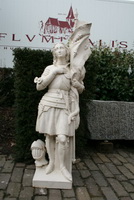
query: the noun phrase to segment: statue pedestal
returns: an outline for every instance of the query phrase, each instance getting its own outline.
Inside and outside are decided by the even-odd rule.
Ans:
[[[71,189],[72,187],[72,182],[68,181],[62,174],[60,171],[61,170],[56,169],[52,172],[50,174],[46,174],[45,172],[45,168],[47,167],[44,167],[40,168],[36,168],[36,169],[33,179],[33,187],[45,188],[49,188],[66,189]]]
[[[45,188],[49,188],[66,189],[71,189],[72,187],[72,181],[70,181],[64,177],[60,170],[60,163],[58,153],[58,143],[56,143],[55,146],[55,160],[54,169],[50,174],[46,174],[46,167],[48,166],[37,167],[33,178],[33,187]],[[65,165],[69,173],[72,174],[72,159],[73,161],[75,156],[74,141],[75,137],[70,137],[68,142],[69,143],[65,145]]]

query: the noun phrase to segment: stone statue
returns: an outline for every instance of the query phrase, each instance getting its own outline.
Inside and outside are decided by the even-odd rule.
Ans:
[[[49,158],[49,162],[47,166],[43,166],[46,164],[38,164],[37,159],[33,154],[33,158],[37,160],[36,161],[36,172],[33,181],[33,186],[38,187],[45,187],[66,189],[70,189],[72,186],[72,163],[75,159],[75,129],[77,129],[79,125],[79,95],[84,89],[84,85],[83,81],[85,74],[85,70],[84,66],[85,62],[88,58],[91,53],[89,42],[89,33],[91,25],[84,22],[80,22],[77,18],[76,20],[75,31],[73,32],[67,45],[60,43],[55,44],[52,50],[53,56],[53,64],[45,68],[44,72],[42,73],[41,77],[37,77],[33,80],[35,81],[37,90],[44,90],[47,86],[48,90],[44,95],[39,103],[37,120],[36,127],[36,131],[40,133],[45,135],[46,141],[46,148]],[[31,148],[35,147],[34,142]],[[42,169],[37,169],[38,165]],[[45,155],[45,148],[44,153]]]

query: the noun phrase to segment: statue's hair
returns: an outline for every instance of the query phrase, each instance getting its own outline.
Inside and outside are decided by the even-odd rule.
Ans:
[[[69,62],[70,56],[69,48],[67,47],[68,46],[63,43],[56,43],[52,49],[51,52],[52,50],[53,58],[53,63],[54,65],[57,61],[57,57],[55,53],[55,48],[57,44],[62,44],[66,50],[66,58],[65,56],[66,62]]]

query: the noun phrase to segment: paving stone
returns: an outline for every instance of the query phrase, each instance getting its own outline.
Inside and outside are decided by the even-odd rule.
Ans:
[[[92,200],[106,200],[102,197],[94,197],[92,198],[90,199]]]
[[[8,197],[4,198],[4,200],[17,200],[17,198],[13,198]]]
[[[12,182],[21,182],[23,173],[23,168],[17,168],[15,167],[12,174],[11,179]]]
[[[130,158],[126,158],[128,162],[132,164],[133,166],[134,164],[134,159],[133,159],[129,157]]]
[[[129,157],[127,153],[124,151],[120,149],[119,148],[118,152],[121,156],[125,158]]]
[[[15,167],[16,166],[17,167],[24,168],[25,166],[25,164],[23,163],[16,163]]]
[[[11,175],[9,174],[3,173],[1,174],[0,175],[0,189],[6,189],[7,186]]]
[[[80,170],[84,169],[82,170],[87,169],[88,169],[84,162],[78,162],[80,163],[76,163],[77,170],[78,169],[82,169]]]
[[[124,166],[118,166],[118,168],[123,174],[125,176],[129,179],[134,179],[134,175]]]
[[[0,155],[0,167],[3,167],[6,161],[6,156],[4,155]]]
[[[71,190],[62,190],[63,195],[64,199],[66,196],[66,198],[75,197],[74,189],[69,189]]]
[[[76,200],[76,198],[63,198],[63,200]]]
[[[111,171],[113,175],[116,175],[121,174],[119,170],[117,168],[113,163],[106,163],[106,165],[110,171]]]
[[[94,156],[92,156],[93,161],[97,164],[102,164],[104,162],[96,155]]]
[[[8,173],[12,172],[14,166],[14,162],[11,160],[7,160],[4,165],[3,168],[2,172],[8,172]]]
[[[55,190],[57,189],[49,189],[49,200],[62,200],[61,191],[59,189]]]
[[[42,196],[36,196],[35,195],[34,200],[47,200],[49,199],[45,196],[46,197]],[[55,200],[56,200],[56,199],[55,198]]]
[[[114,155],[119,161],[123,163],[127,163],[127,160],[122,156],[118,154],[114,154]]]
[[[130,195],[132,199],[133,200],[134,198],[134,193],[130,193]]]
[[[118,180],[112,178],[108,178],[108,180],[110,184],[119,197],[124,196],[128,196],[128,194],[123,187],[119,182]]]
[[[118,165],[122,165],[122,164],[117,158],[113,157],[109,159],[114,163],[112,164]]]
[[[73,176],[73,185],[76,186],[83,186],[84,184],[84,183],[81,177],[80,178],[80,174],[79,171],[75,170],[74,169],[72,174]]]
[[[31,165],[27,165],[26,168],[29,169],[34,169],[35,171],[35,165],[33,164]]]
[[[99,171],[93,171],[90,173],[94,176],[93,177],[98,185],[102,187],[103,186],[107,186],[108,183],[107,182],[103,176]]]
[[[128,197],[121,197],[120,200],[132,200],[132,198]]]
[[[90,170],[79,170],[80,173],[82,178],[87,178],[92,174],[88,171]]]
[[[123,181],[128,180],[124,175],[120,174],[121,175],[115,175],[116,179],[119,181]]]
[[[127,163],[123,165],[127,168],[134,174],[134,166],[132,164],[128,163]]]
[[[130,183],[126,182],[122,181],[124,182],[121,182],[124,187],[126,190],[126,191],[130,193],[130,192],[134,192],[134,186]]]
[[[34,189],[35,188],[29,187],[24,187],[21,191],[20,193],[19,200],[31,200],[33,195]]]
[[[20,183],[16,183],[10,182],[7,189],[7,194],[8,194],[12,197],[18,197],[20,192],[21,184]]]
[[[23,186],[32,186],[32,181],[34,173],[34,170],[29,169],[25,169],[23,179]]]
[[[4,191],[0,190],[0,199],[3,199],[4,193]]]
[[[130,180],[131,184],[133,184],[134,186],[134,180]]]
[[[87,190],[86,187],[77,187],[76,190],[76,195],[78,200],[91,200],[91,199]]]
[[[35,188],[35,195],[47,195],[48,193],[47,189],[45,188]]]
[[[107,200],[119,200],[115,193],[113,191],[111,187],[101,187],[101,189],[103,193]]]
[[[105,156],[105,155],[101,153],[97,153],[97,154],[102,161],[108,163],[106,162],[110,162],[109,158]]]
[[[98,197],[96,196],[101,197],[102,195],[102,193],[101,193],[99,188],[95,181],[92,177],[89,177],[89,178],[85,180],[86,184],[86,186],[88,190],[91,195],[92,196]]]
[[[98,164],[98,166],[101,171],[104,175],[106,177],[115,177],[113,175],[110,171],[105,165],[106,164]]]
[[[84,161],[90,170],[99,170],[97,166],[95,164],[91,159],[84,159]]]

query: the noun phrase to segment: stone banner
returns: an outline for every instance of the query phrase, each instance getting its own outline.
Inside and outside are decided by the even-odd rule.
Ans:
[[[88,105],[88,115],[87,119],[88,125],[88,129],[90,133],[90,137],[91,139],[100,140],[110,140],[123,139],[127,140],[134,139],[134,102],[111,101],[106,101],[92,100]]]

